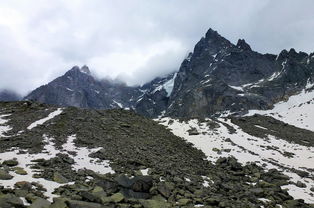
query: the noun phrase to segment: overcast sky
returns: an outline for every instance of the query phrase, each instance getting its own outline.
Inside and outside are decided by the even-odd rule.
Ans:
[[[11,89],[23,94],[63,74],[74,65],[88,65],[93,73],[100,77],[123,78],[130,84],[141,84],[155,77],[178,69],[182,61],[189,51],[193,50],[195,43],[204,35],[208,28],[212,28],[234,43],[240,38],[244,38],[254,50],[264,53],[278,53],[285,48],[294,48],[298,51],[314,52],[314,0],[161,0],[0,0],[0,88]]]

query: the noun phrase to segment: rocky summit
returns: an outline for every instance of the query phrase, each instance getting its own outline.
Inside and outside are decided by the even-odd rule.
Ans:
[[[265,54],[261,54],[252,50],[250,46],[241,38],[235,46],[230,42],[221,36],[214,30],[210,29],[206,34],[196,45],[193,52],[188,58],[184,60],[177,74],[174,84],[174,88],[169,100],[169,104],[167,110],[167,115],[179,117],[204,117],[211,116],[216,114],[220,115],[227,112],[242,114],[251,109],[268,109],[272,108],[274,104],[280,101],[285,100],[290,96],[300,92],[305,89],[308,83],[313,83],[314,73],[314,54],[307,54],[303,52],[297,53],[294,49],[288,50],[283,50],[279,55]]]
[[[0,207],[80,208],[125,207],[149,208],[180,207],[292,207],[314,207],[308,204],[313,196],[313,171],[284,164],[293,164],[294,158],[300,156],[298,151],[294,151],[295,147],[289,147],[289,142],[298,140],[297,136],[304,135],[304,141],[308,147],[312,146],[313,132],[296,128],[291,130],[296,133],[285,141],[286,132],[290,127],[282,122],[261,115],[239,119],[198,120],[182,121],[169,118],[162,118],[155,121],[138,115],[132,111],[119,109],[109,110],[94,110],[71,107],[62,108],[28,101],[0,103]],[[263,153],[251,151],[244,141],[248,137],[257,141],[252,144],[265,145],[264,150],[267,154],[273,151],[275,159],[277,153],[283,157],[280,161],[272,160]],[[285,127],[282,132],[274,132],[274,136],[280,138],[286,146],[286,153],[274,142],[267,143],[265,128],[277,129],[280,125]],[[309,198],[300,199],[291,195],[295,189],[290,187],[295,187],[299,190],[309,190]],[[243,163],[243,158],[252,159],[260,157],[260,161]],[[200,147],[197,141],[206,138]],[[213,141],[218,139],[221,141],[219,146]],[[258,126],[255,130],[247,126]],[[242,147],[236,137],[241,138]],[[240,137],[243,133],[251,136]],[[239,162],[235,156],[242,158]],[[302,150],[305,155],[307,150]]]

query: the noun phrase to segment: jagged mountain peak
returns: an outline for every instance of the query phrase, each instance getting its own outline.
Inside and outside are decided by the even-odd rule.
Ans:
[[[67,73],[74,74],[72,73],[76,74],[79,73],[79,74],[83,73],[88,75],[92,75],[91,74],[89,67],[85,65],[81,67],[80,67],[76,65],[77,66],[73,66]]]
[[[88,66],[85,65],[81,67],[80,70],[82,72],[87,74],[91,74],[91,73]]]
[[[224,37],[222,36],[216,31],[211,28],[206,32],[205,37],[205,42],[211,45],[211,44],[220,45],[225,45],[223,46],[227,45],[232,46],[231,42]]]
[[[292,47],[289,51],[284,49],[285,50],[282,50],[279,54],[277,58],[280,62],[285,61],[288,59],[294,60],[301,61],[304,59],[309,57],[309,54],[306,53],[301,51],[299,52],[298,52],[293,48]]]
[[[206,33],[205,37],[207,38],[205,39],[209,39],[218,38],[222,36],[216,31],[211,28],[210,27]]]
[[[239,39],[236,46],[240,49],[245,50],[252,50],[249,44],[243,39]]]

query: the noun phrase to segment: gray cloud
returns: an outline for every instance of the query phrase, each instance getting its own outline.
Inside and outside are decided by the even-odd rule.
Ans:
[[[314,51],[314,14],[312,10],[314,6],[314,1],[310,0],[295,1],[291,0],[239,0],[235,1],[225,0],[171,0],[167,1],[159,0],[150,1],[142,0],[94,0],[90,1],[82,0],[65,1],[61,0],[31,0],[27,1],[12,0],[0,2],[0,43],[1,47],[0,60],[0,88],[11,89],[23,94],[41,85],[62,74],[74,65],[80,65],[87,64],[98,77],[107,77],[124,79],[130,84],[141,84],[155,77],[178,69],[182,60],[210,27],[216,30],[222,35],[233,42],[240,38],[246,39],[253,49],[262,52],[279,53],[282,49],[293,47],[297,50],[308,52]]]

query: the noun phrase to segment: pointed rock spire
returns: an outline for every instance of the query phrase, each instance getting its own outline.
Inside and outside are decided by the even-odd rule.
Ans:
[[[246,42],[244,39],[239,39],[236,46],[241,49],[244,50],[252,50],[249,44],[247,43]]]
[[[88,66],[85,65],[81,67],[80,71],[87,74],[91,74]]]

